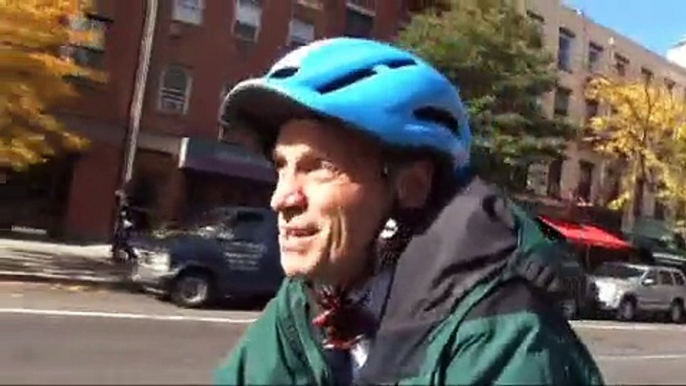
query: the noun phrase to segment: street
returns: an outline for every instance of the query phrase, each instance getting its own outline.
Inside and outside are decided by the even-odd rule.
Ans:
[[[204,384],[211,382],[212,370],[241,335],[247,325],[259,315],[253,311],[200,310],[184,310],[144,295],[101,291],[84,292],[65,287],[55,288],[45,284],[0,283],[0,337],[3,343],[0,349],[0,382],[7,384]],[[677,384],[686,379],[686,327],[660,324],[635,324],[595,321],[574,322],[576,329],[591,349],[602,368],[608,384]]]
[[[73,292],[67,289],[55,289],[48,286],[0,283],[0,338],[3,342],[0,351],[0,383],[10,384],[210,384],[212,370],[239,337],[248,322],[256,316],[254,312],[199,311],[182,310],[142,295],[101,292]]]

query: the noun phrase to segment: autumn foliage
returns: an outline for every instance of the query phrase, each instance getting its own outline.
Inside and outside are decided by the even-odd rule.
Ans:
[[[50,112],[50,108],[66,98],[75,96],[75,90],[67,79],[71,76],[94,76],[87,70],[79,67],[69,58],[61,54],[63,48],[91,38],[86,34],[72,29],[70,21],[79,16],[86,5],[82,0],[0,0],[0,168],[20,169],[42,161],[60,149],[71,149],[85,147],[88,141],[69,132]]]
[[[641,215],[635,199],[639,191],[648,186],[664,199],[686,202],[686,113],[686,101],[664,86],[648,85],[643,82],[619,82],[604,78],[596,78],[590,82],[587,91],[587,97],[595,100],[608,107],[608,113],[591,118],[589,138],[597,151],[610,157],[621,160],[625,163],[623,190],[619,198],[610,204],[617,208],[629,203],[634,203],[634,214]]]

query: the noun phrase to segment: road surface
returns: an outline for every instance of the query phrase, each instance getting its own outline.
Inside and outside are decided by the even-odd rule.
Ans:
[[[80,292],[40,285],[0,283],[0,384],[210,384],[212,370],[259,313],[250,311],[203,310],[184,310],[143,295],[106,292]],[[686,327],[660,324],[634,324],[607,322],[579,322],[574,325],[597,359],[609,384],[683,384],[686,374]]]

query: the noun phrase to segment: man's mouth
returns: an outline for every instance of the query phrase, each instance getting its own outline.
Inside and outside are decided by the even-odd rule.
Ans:
[[[293,238],[310,237],[316,234],[317,230],[314,228],[287,228],[282,230],[282,234],[289,238]]]
[[[317,235],[318,229],[314,227],[285,227],[280,230],[281,245],[283,249],[297,249],[302,246],[301,243],[309,240]]]

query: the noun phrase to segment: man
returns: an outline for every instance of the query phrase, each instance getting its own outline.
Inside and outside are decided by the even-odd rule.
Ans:
[[[112,242],[111,251],[112,257],[115,262],[130,261],[137,258],[129,242],[131,235],[132,229],[134,225],[131,218],[131,211],[128,197],[124,189],[117,189],[115,192],[117,214],[114,233]]]
[[[546,292],[553,282],[555,264],[546,265],[537,242],[520,240],[525,228],[531,233],[531,222],[516,219],[499,193],[469,172],[470,131],[464,107],[454,86],[431,66],[410,53],[379,42],[348,38],[320,40],[291,52],[275,64],[264,77],[241,82],[226,96],[222,119],[226,125],[247,125],[261,135],[274,160],[279,179],[270,204],[279,216],[281,262],[287,277],[283,286],[217,372],[215,381],[222,384],[298,385],[399,384],[602,384],[602,378],[591,356],[551,301],[552,295]]]

